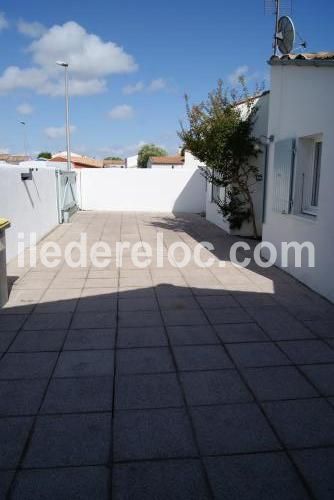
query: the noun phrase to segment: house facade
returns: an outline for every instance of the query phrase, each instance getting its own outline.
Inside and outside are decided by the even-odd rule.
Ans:
[[[334,122],[334,53],[319,53],[273,57],[269,63],[271,67],[271,83],[268,134],[272,140],[269,148],[267,186],[263,230],[263,240],[273,244],[278,254],[277,265],[283,266],[293,276],[321,294],[334,301],[334,274],[332,263],[334,252],[334,226],[333,222],[334,210],[334,142],[333,138]],[[290,249],[285,262],[282,250],[282,242],[302,244],[308,242],[314,245],[315,267],[310,267],[309,255],[306,245],[303,249],[300,267],[295,267],[295,251]],[[268,257],[268,251],[264,249],[263,254]]]

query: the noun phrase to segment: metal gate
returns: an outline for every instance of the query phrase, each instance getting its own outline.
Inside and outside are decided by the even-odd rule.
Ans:
[[[57,199],[58,217],[60,224],[69,221],[70,216],[78,210],[77,198],[76,193],[76,172],[72,171],[60,170],[56,170]]]

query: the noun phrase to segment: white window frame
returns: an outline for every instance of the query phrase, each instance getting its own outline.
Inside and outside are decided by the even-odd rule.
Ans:
[[[302,183],[301,206],[301,212],[306,215],[317,216],[319,207],[319,191],[321,172],[322,146],[322,136],[317,136],[308,138],[313,141],[312,148],[312,154],[308,156],[308,161],[305,162],[302,174]]]

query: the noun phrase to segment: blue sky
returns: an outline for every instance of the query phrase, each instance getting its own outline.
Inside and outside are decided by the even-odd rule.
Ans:
[[[41,150],[59,151],[64,148],[64,108],[62,70],[53,64],[56,59],[68,59],[71,63],[71,81],[73,93],[71,100],[72,150],[99,157],[114,154],[124,156],[134,153],[142,142],[152,142],[165,146],[169,152],[174,153],[179,143],[176,132],[184,115],[184,92],[188,93],[194,102],[203,99],[221,77],[229,85],[238,70],[249,76],[249,86],[268,78],[268,68],[266,62],[271,53],[273,17],[264,13],[264,0],[207,0],[203,2],[185,0],[162,2],[150,0],[95,1],[63,0],[45,3],[40,0],[5,0],[1,2],[0,29],[0,151],[23,152],[22,128],[17,121],[24,120],[27,124],[29,151],[35,153]],[[334,14],[334,3],[330,0],[293,0],[293,18],[298,32],[308,40],[308,51],[334,50],[332,19]]]

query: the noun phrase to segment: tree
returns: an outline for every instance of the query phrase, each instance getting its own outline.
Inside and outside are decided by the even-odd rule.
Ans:
[[[119,157],[115,156],[107,156],[109,157],[105,157],[104,160],[113,160],[122,161],[123,159]]]
[[[205,163],[205,167],[200,167],[202,173],[206,179],[214,185],[224,189],[224,197],[219,196],[215,201],[219,209],[230,225],[230,229],[240,229],[244,221],[251,222],[254,238],[258,238],[252,194],[252,187],[256,182],[256,176],[259,168],[253,163],[261,152],[259,140],[252,135],[253,126],[256,118],[256,108],[248,95],[243,79],[241,77],[242,97],[234,90],[229,92],[223,88],[223,84],[220,80],[216,89],[209,94],[207,100],[197,105],[190,106],[188,97],[186,96],[187,127],[182,124],[179,136],[186,148],[190,150],[201,162]],[[243,97],[243,105],[236,105]]]
[[[50,159],[52,158],[52,154],[49,152],[40,152],[37,157],[38,159],[41,158],[46,159]]]
[[[162,148],[153,144],[149,144],[142,146],[142,147],[139,152],[138,157],[138,167],[145,168],[147,168],[148,161],[150,157],[166,156],[167,152]]]

